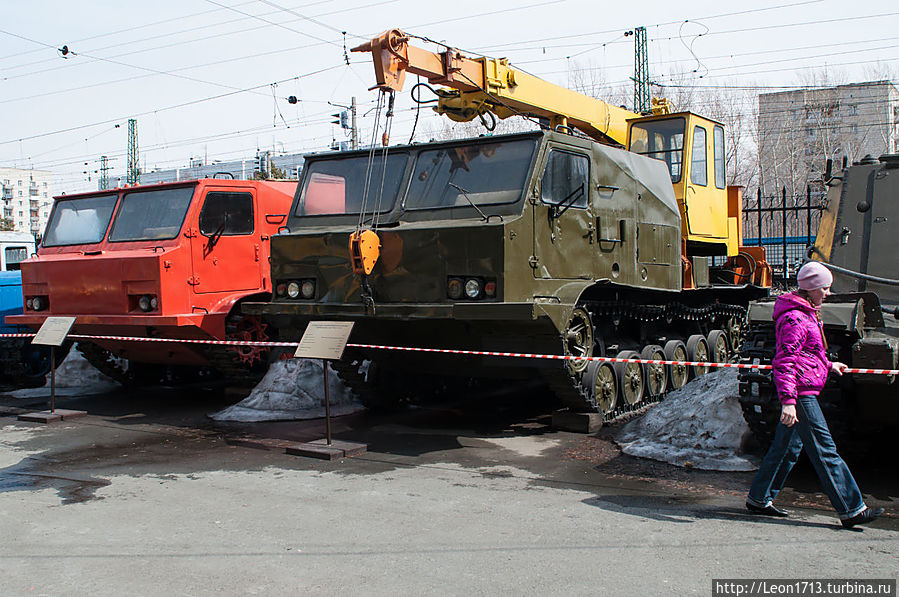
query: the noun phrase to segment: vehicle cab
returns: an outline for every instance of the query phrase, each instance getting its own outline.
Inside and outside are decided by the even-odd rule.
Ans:
[[[267,297],[271,290],[268,259],[270,238],[284,222],[297,183],[285,181],[250,181],[227,179],[205,179],[131,187],[56,197],[42,242],[35,256],[21,263],[25,312],[8,320],[37,329],[49,315],[77,316],[72,334],[111,336],[157,336],[171,338],[226,338],[227,318],[238,302],[250,296]],[[115,355],[140,362],[204,365],[208,362],[200,345],[109,341],[96,342]]]

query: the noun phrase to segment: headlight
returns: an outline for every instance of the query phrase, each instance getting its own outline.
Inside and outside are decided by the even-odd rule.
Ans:
[[[479,280],[473,278],[469,278],[465,283],[465,293],[467,297],[471,299],[475,299],[479,297],[481,293],[481,284]]]
[[[155,309],[158,304],[158,302],[155,296],[147,295],[142,295],[138,301],[138,306],[142,311],[147,312]]]
[[[300,286],[298,282],[292,280],[287,286],[287,294],[289,298],[294,299],[298,297],[300,293]]]
[[[34,297],[32,300],[32,306],[33,310],[38,311],[43,310],[46,306],[41,298],[42,297]]]
[[[276,287],[276,294],[279,296],[285,296],[287,292],[287,288],[286,284],[282,283],[278,283]]]
[[[33,298],[29,298],[25,301],[25,305],[28,310],[33,310]]]
[[[461,279],[457,278],[449,278],[447,285],[447,294],[450,299],[457,300],[462,298],[463,294],[463,283]]]
[[[484,286],[484,292],[487,297],[494,298],[496,295],[496,282],[492,281],[487,281]]]
[[[310,279],[302,281],[301,292],[304,299],[310,299],[314,297],[315,291],[315,281]]]
[[[154,295],[155,296],[151,296],[150,302],[150,306],[152,310],[156,310],[158,307],[158,300],[156,296]]]

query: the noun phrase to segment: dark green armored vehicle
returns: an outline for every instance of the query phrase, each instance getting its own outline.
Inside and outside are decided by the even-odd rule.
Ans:
[[[272,238],[273,302],[246,305],[244,311],[263,315],[284,338],[299,338],[309,320],[355,320],[352,344],[578,356],[569,361],[354,348],[337,367],[339,375],[370,405],[390,406],[411,396],[424,397],[464,387],[467,379],[542,380],[562,403],[576,411],[601,412],[606,421],[637,410],[707,369],[701,365],[587,361],[590,356],[676,361],[723,361],[739,340],[748,301],[766,295],[771,273],[761,248],[741,247],[741,188],[726,186],[724,126],[691,112],[674,112],[669,102],[654,100],[648,113],[637,114],[534,77],[501,58],[469,57],[448,46],[435,53],[409,45],[410,35],[391,29],[352,51],[370,52],[389,123],[394,93],[401,90],[407,72],[447,87],[435,90],[434,110],[457,122],[479,119],[489,128],[499,119],[520,115],[542,124],[539,132],[308,156],[285,232]],[[715,256],[726,258],[725,267],[711,267]]]
[[[244,311],[261,315],[277,328],[280,338],[299,338],[311,320],[355,320],[351,343],[411,347],[680,360],[723,360],[739,333],[749,301],[766,293],[756,286],[733,283],[734,273],[710,269],[708,257],[690,256],[692,288],[685,291],[681,209],[672,189],[670,164],[573,135],[546,131],[381,149],[308,156],[285,231],[271,238],[273,302],[246,304]],[[517,380],[541,377],[563,403],[573,409],[601,412],[608,419],[636,410],[706,368],[628,363],[568,362],[371,349],[349,349],[337,372],[370,405],[389,406],[412,395],[427,396],[453,387],[452,378],[489,377]],[[379,249],[369,273],[355,266],[349,239],[361,230],[374,231]]]
[[[825,262],[834,274],[833,295],[822,304],[821,312],[830,358],[860,369],[897,369],[899,361],[899,237],[896,224],[899,220],[899,155],[886,155],[877,160],[870,156],[832,176],[830,166],[825,177],[827,200],[815,243],[809,250],[809,258]],[[833,432],[847,438],[885,428],[899,428],[899,384],[895,376],[876,374],[847,374],[841,377],[832,376],[818,400]],[[742,370],[740,376],[740,399],[745,418],[762,444],[769,443],[779,418],[780,406],[770,372]],[[773,300],[752,303],[749,313],[750,324],[742,353],[744,362],[771,363],[775,348],[772,314]]]

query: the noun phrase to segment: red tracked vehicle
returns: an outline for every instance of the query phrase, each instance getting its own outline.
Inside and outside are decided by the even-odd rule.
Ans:
[[[215,178],[131,187],[57,197],[38,254],[21,264],[25,311],[22,315],[7,317],[7,322],[37,329],[48,316],[77,316],[71,334],[189,339],[222,339],[263,340],[270,338],[264,322],[241,313],[240,302],[249,299],[256,301],[270,299],[269,239],[285,221],[297,183],[282,181],[251,181]],[[197,344],[103,340],[78,343],[78,348],[95,367],[122,382],[154,382],[167,379],[195,379],[200,372],[212,370],[231,383],[252,382],[264,373],[268,365],[266,350]]]

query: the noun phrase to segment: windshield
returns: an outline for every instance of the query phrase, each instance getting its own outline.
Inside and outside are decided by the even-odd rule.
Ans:
[[[58,200],[52,215],[48,223],[42,245],[47,247],[54,246],[89,244],[98,243],[103,239],[116,203],[117,198],[115,194],[74,199]]]
[[[536,143],[534,139],[525,139],[436,149],[423,151],[419,154],[405,203],[406,210],[505,203],[516,201],[522,194]]]
[[[179,232],[194,192],[194,186],[176,188],[130,192],[125,194],[112,226],[109,236],[110,242],[149,240],[162,240],[175,238]]]
[[[380,152],[376,152],[369,172],[369,156],[365,155],[329,160],[317,160],[309,163],[301,195],[302,199],[298,204],[295,212],[295,216],[359,214],[363,209],[363,193],[366,188],[366,173],[370,174],[364,209],[367,213],[390,211],[395,202],[408,158],[408,153],[389,154],[385,160]]]
[[[673,119],[649,121],[643,123],[633,124],[631,130],[630,151],[644,155],[665,162],[668,168],[672,183],[676,183],[680,181],[682,173],[683,150],[685,127],[685,120],[681,118],[671,118]]]

